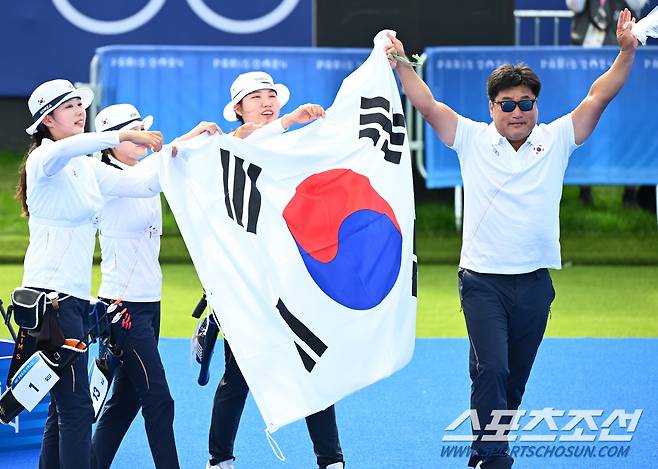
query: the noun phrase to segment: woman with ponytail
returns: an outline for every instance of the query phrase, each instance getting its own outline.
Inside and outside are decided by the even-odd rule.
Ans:
[[[82,339],[88,328],[87,322],[91,285],[91,272],[96,230],[96,216],[108,196],[151,197],[160,192],[157,171],[120,171],[85,155],[111,147],[127,141],[158,151],[162,145],[162,135],[158,132],[123,130],[98,133],[85,133],[86,109],[93,101],[93,92],[86,88],[76,88],[67,80],[51,80],[37,87],[27,102],[34,122],[25,130],[35,139],[21,169],[17,197],[28,219],[30,236],[24,263],[23,286],[48,293],[50,311],[65,338]],[[90,465],[92,421],[94,417],[87,373],[87,353],[80,356],[63,372],[50,392],[51,400],[42,443],[39,468],[88,469]]]
[[[46,127],[41,123],[37,128],[36,132],[32,136],[32,142],[25,155],[22,163],[19,169],[19,181],[16,188],[16,198],[22,206],[22,216],[27,217],[29,216],[29,211],[27,206],[26,183],[26,162],[29,155],[33,150],[40,146],[44,138],[53,139]]]
[[[130,315],[131,327],[126,333],[121,345],[120,363],[115,372],[110,399],[105,404],[92,439],[92,469],[109,469],[124,437],[141,407],[148,440],[155,467],[159,469],[179,469],[179,465],[173,429],[174,406],[158,347],[160,327],[162,273],[158,260],[162,227],[161,204],[159,194],[149,198],[135,198],[121,197],[113,198],[104,205],[100,219],[99,232],[102,278],[98,296],[109,303],[119,299]],[[96,132],[110,132],[114,130],[149,130],[153,122],[153,116],[142,117],[132,104],[116,104],[103,109],[95,119]],[[117,146],[103,151],[102,162],[121,171],[130,171],[137,167],[148,167],[158,163],[158,156],[145,157],[148,149],[130,142],[123,142]],[[215,123],[203,122],[177,140],[185,140],[205,132],[211,133],[221,132]]]

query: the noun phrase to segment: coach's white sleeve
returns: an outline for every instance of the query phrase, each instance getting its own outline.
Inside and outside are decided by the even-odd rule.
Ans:
[[[562,116],[546,125],[546,128],[550,133],[553,140],[553,145],[556,145],[559,150],[558,154],[561,155],[563,166],[566,169],[569,160],[571,155],[580,145],[576,144],[575,139],[575,131],[571,112],[567,114]]]
[[[487,127],[486,123],[477,122],[458,114],[458,122],[453,145],[448,147],[457,152],[458,156],[461,160],[464,148],[467,144],[473,144],[473,137],[475,133]]]

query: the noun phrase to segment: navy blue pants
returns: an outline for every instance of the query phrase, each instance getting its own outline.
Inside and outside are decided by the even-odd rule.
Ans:
[[[132,318],[132,325],[125,338],[121,363],[117,369],[112,386],[111,396],[105,404],[92,439],[92,466],[96,469],[104,469],[109,468],[123,438],[141,407],[148,441],[155,465],[158,469],[179,468],[179,464],[173,432],[174,406],[157,346],[160,326],[160,302],[123,302]]]
[[[485,427],[492,421],[492,410],[518,410],[527,381],[545,330],[551,304],[555,294],[548,269],[540,269],[531,273],[510,275],[479,273],[465,269],[458,269],[460,297],[470,341],[469,369],[471,381],[471,408],[477,411],[480,429],[473,429],[473,434],[478,437],[473,443],[469,466],[474,467],[479,461],[483,461],[482,468],[510,468],[514,460],[507,454],[508,441],[481,441],[485,435],[495,435],[495,431],[484,431]],[[511,418],[502,418],[500,423],[509,423]]]
[[[87,365],[87,353],[80,356],[64,371],[59,380],[50,392],[51,401],[45,425],[39,464],[39,469],[88,469],[90,465],[90,454],[92,423],[94,418],[92,402],[89,392]],[[71,297],[59,303],[58,321],[65,338],[81,339],[88,328],[87,319],[89,301]]]
[[[229,346],[228,342],[224,339],[225,365],[225,371],[216,391],[214,399],[209,439],[210,462],[214,465],[227,460],[234,459],[233,451],[235,439],[249,389]],[[343,462],[343,456],[339,440],[334,405],[322,411],[307,417],[306,421],[319,468],[324,468],[328,465],[339,462]]]

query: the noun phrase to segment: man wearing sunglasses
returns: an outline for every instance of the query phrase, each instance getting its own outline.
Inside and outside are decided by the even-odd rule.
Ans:
[[[434,99],[429,88],[408,65],[393,56],[405,57],[403,44],[389,33],[391,45],[386,48],[388,58],[400,77],[406,95],[431,125],[441,141],[456,151],[459,159],[465,194],[463,239],[458,278],[460,298],[470,342],[471,409],[477,411],[477,419],[472,418],[474,439],[468,465],[484,469],[510,468],[513,463],[504,434],[514,411],[519,408],[529,375],[545,330],[551,304],[555,295],[548,268],[561,268],[559,237],[559,206],[565,172],[571,153],[589,137],[607,106],[624,85],[633,64],[638,41],[630,33],[634,22],[629,11],[625,9],[620,15],[617,27],[617,36],[621,51],[610,69],[595,81],[586,97],[572,112],[548,124],[537,125],[541,81],[527,65],[502,65],[492,72],[487,81],[491,124],[474,122]]]

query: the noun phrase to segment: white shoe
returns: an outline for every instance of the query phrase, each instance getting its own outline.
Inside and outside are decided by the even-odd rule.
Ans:
[[[221,462],[217,465],[211,465],[209,461],[206,466],[206,469],[234,469],[234,467],[233,460],[229,460]]]
[[[327,466],[326,469],[344,469],[344,463],[340,462],[338,462]]]

